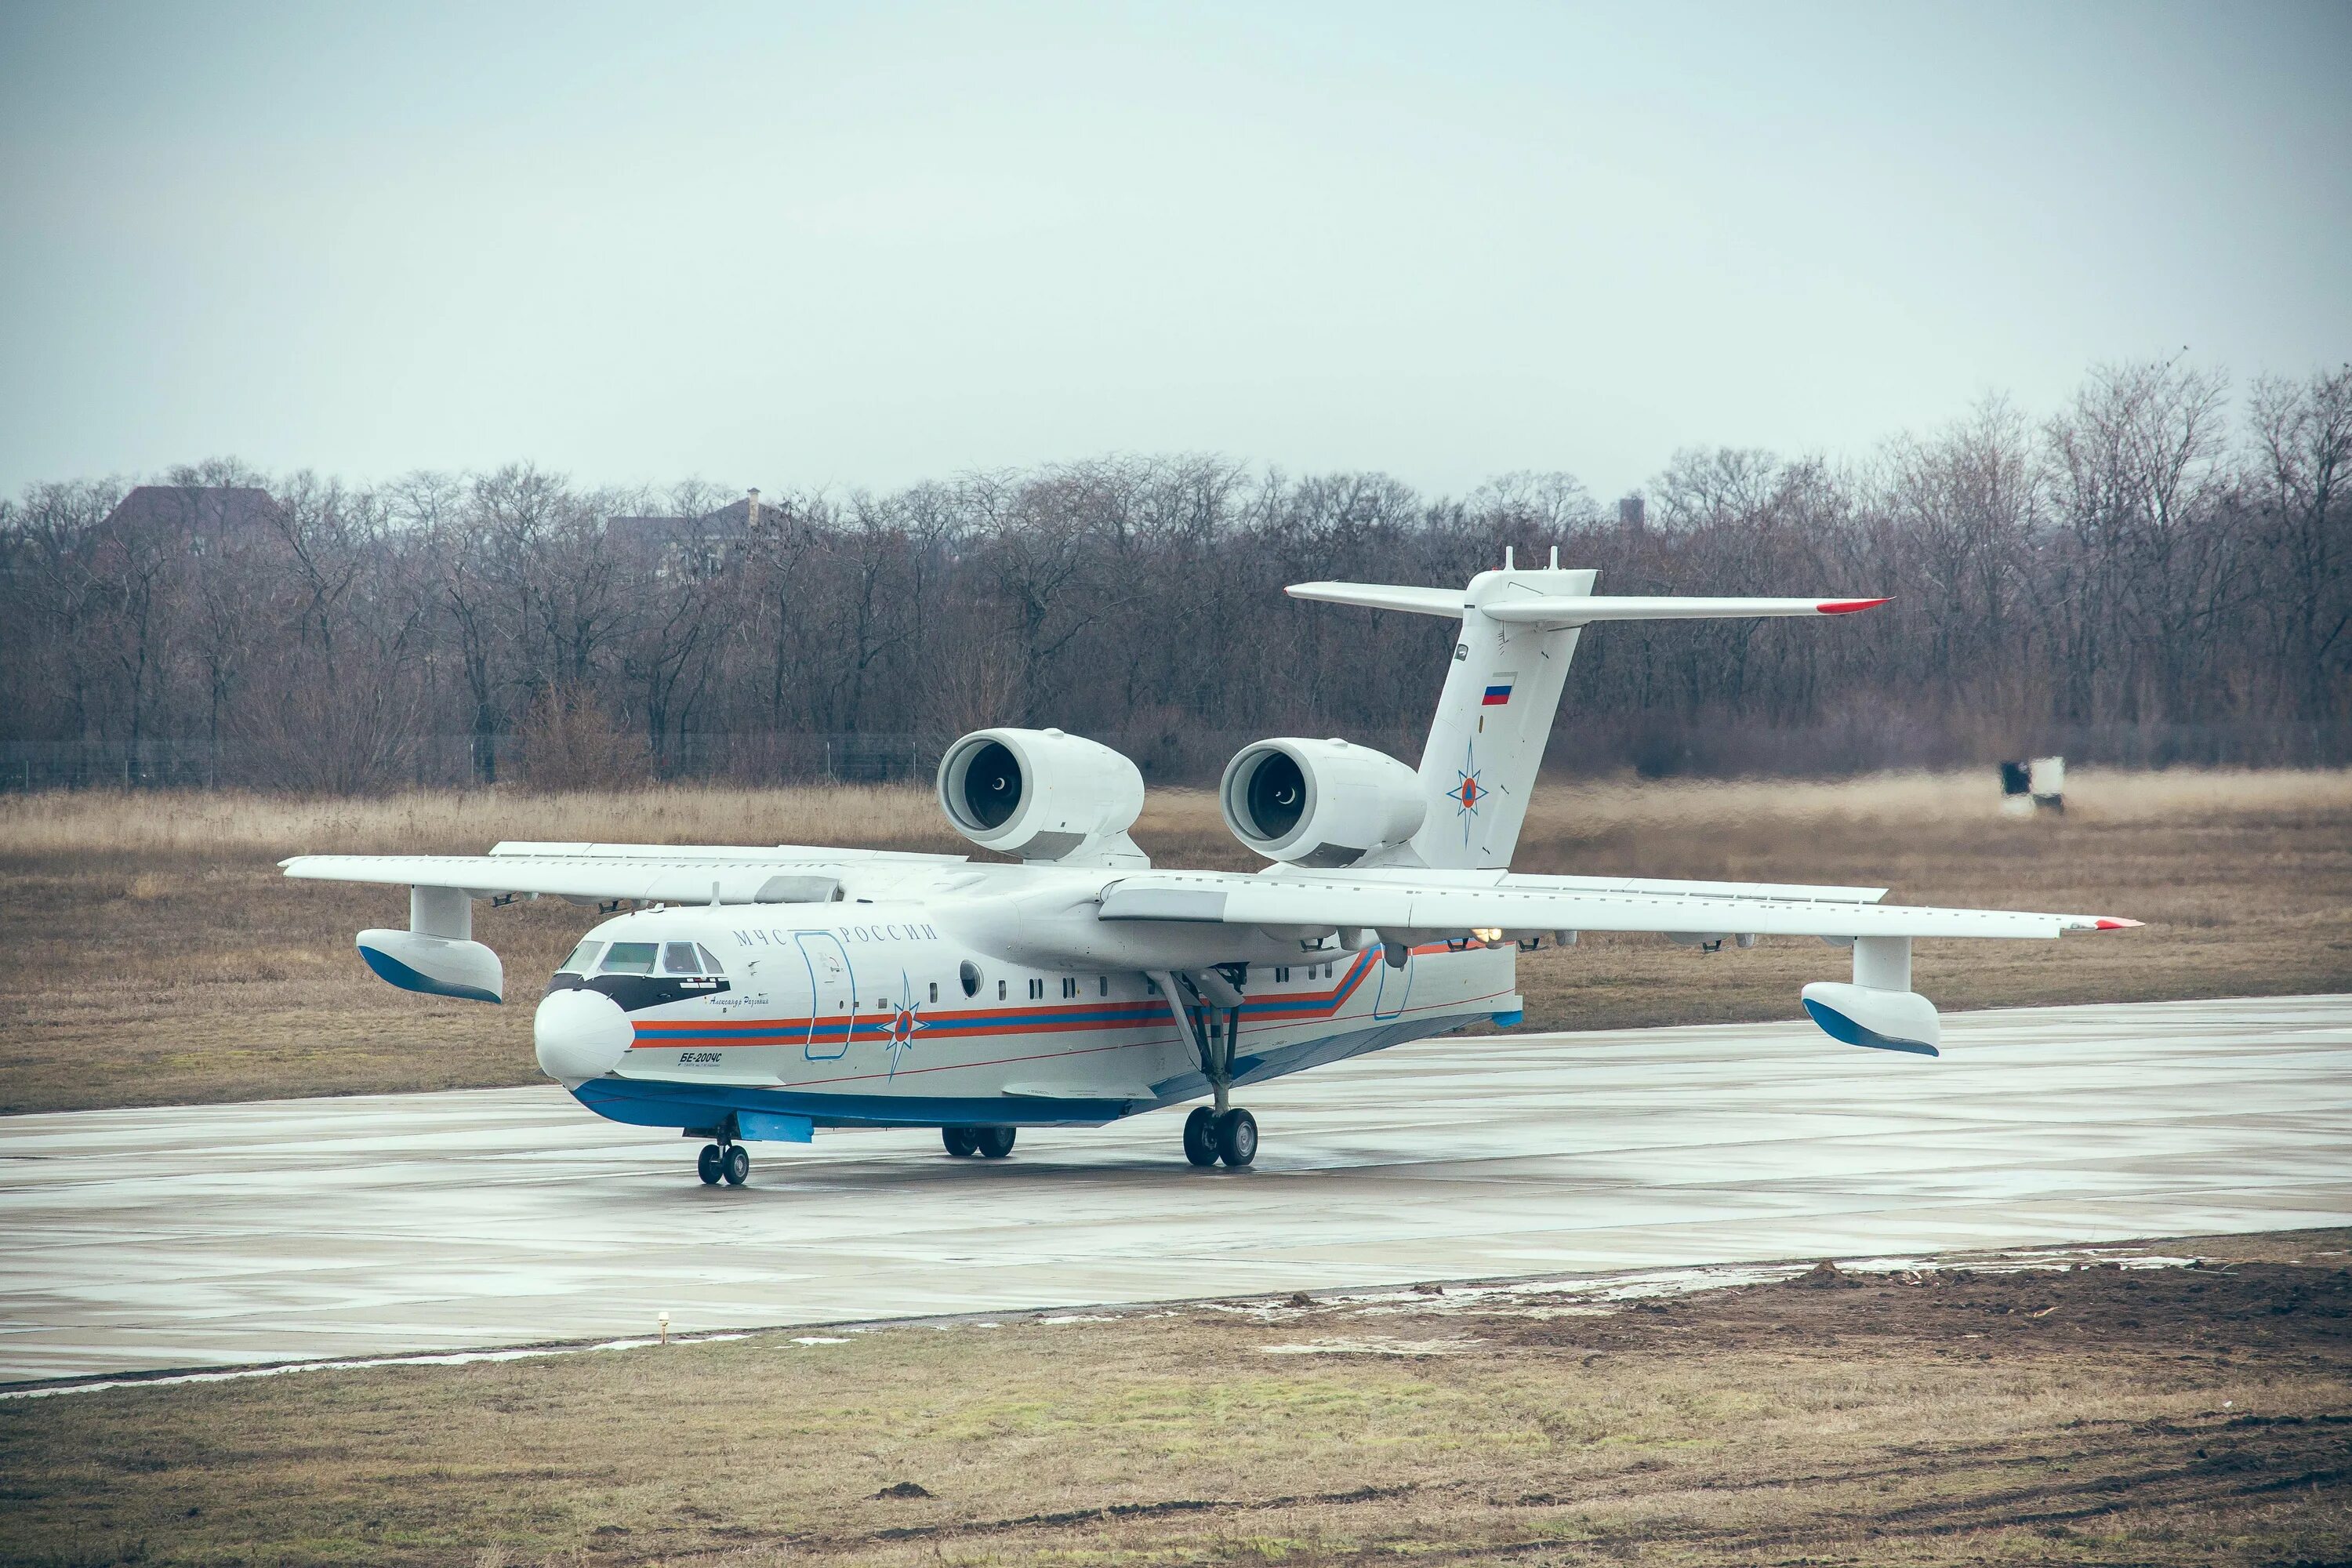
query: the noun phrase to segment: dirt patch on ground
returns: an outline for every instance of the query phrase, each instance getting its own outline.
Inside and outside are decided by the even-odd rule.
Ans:
[[[2052,1268],[2018,1256],[1956,1267],[1767,1270],[1745,1286],[1452,1288],[748,1338],[459,1367],[417,1366],[76,1394],[0,1405],[1,1562],[534,1563],[1418,1562],[2322,1563],[2352,1554],[2352,1233],[2330,1231],[2099,1250],[2102,1261]]]

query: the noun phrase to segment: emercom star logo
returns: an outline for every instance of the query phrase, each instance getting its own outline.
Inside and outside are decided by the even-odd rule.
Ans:
[[[1457,816],[1464,820],[1465,846],[1469,842],[1473,819],[1477,815],[1481,803],[1490,792],[1480,783],[1481,773],[1475,760],[1475,742],[1466,749],[1465,764],[1457,773],[1457,785],[1446,794],[1457,805]]]
[[[926,1026],[919,1016],[919,1004],[914,1000],[911,981],[902,969],[901,979],[901,996],[888,1017],[887,1047],[890,1058],[889,1078],[893,1078],[902,1055],[912,1047],[916,1034]]]

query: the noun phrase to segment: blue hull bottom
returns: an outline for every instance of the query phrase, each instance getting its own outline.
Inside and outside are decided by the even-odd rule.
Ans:
[[[1012,1099],[997,1096],[962,1098],[825,1094],[783,1089],[604,1078],[585,1081],[572,1090],[583,1106],[610,1120],[626,1124],[710,1131],[734,1127],[741,1136],[782,1137],[798,1142],[801,1127],[1099,1126],[1131,1115],[1205,1097],[1213,1091],[1206,1076],[1196,1069],[1152,1085],[1152,1100]],[[1236,1088],[1486,1021],[1493,1016],[1481,1012],[1447,1018],[1381,1024],[1236,1058],[1234,1079]]]

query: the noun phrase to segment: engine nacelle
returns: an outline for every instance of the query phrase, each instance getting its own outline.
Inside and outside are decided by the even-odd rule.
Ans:
[[[1224,770],[1219,795],[1227,827],[1249,848],[1272,859],[1318,868],[1348,865],[1410,838],[1422,826],[1426,807],[1417,773],[1383,752],[1335,739],[1277,738],[1258,742],[1236,753]]]
[[[999,728],[967,734],[950,746],[939,767],[938,792],[941,806],[957,830],[977,845],[1029,860],[1068,864],[1148,865],[1148,860],[1126,835],[1143,805],[1144,785],[1139,771],[1129,759],[1102,744],[1056,730]]]

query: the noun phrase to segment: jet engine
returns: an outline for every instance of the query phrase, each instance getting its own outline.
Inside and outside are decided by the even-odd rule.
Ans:
[[[967,734],[948,749],[938,772],[938,792],[941,805],[956,829],[977,845],[1029,860],[1084,865],[1149,865],[1126,833],[1141,811],[1145,784],[1133,762],[1105,745],[1056,730],[999,728]]]
[[[1382,752],[1336,739],[1277,738],[1258,742],[1236,753],[1224,770],[1219,796],[1226,825],[1246,847],[1272,859],[1321,868],[1349,865],[1411,837],[1423,824],[1426,807],[1416,772]]]

